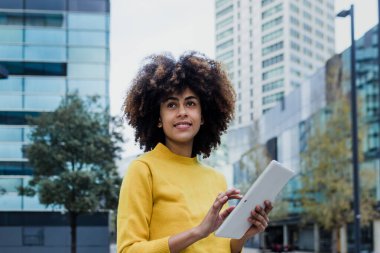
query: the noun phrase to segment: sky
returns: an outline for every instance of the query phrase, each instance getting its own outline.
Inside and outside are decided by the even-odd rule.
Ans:
[[[130,83],[137,72],[144,57],[155,53],[170,52],[176,57],[185,51],[194,50],[204,53],[210,57],[214,57],[214,0],[111,0],[110,63],[110,98],[111,114],[122,116],[122,104]],[[335,12],[349,8],[352,3],[355,7],[355,38],[359,38],[368,30],[378,23],[377,0],[335,0]],[[335,48],[338,53],[350,46],[350,17],[345,18],[337,18],[335,23],[336,43]],[[140,151],[134,143],[133,130],[127,126],[125,134],[129,140],[125,149],[125,156],[133,155]]]

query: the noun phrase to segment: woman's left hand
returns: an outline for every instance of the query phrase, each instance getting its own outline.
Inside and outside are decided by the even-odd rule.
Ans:
[[[251,211],[251,215],[248,219],[248,220],[252,225],[249,229],[244,235],[243,237],[246,241],[247,240],[252,237],[258,233],[262,232],[267,228],[269,221],[268,215],[269,213],[272,209],[272,205],[270,201],[265,201],[264,203],[265,207],[263,208],[259,206],[257,206]]]

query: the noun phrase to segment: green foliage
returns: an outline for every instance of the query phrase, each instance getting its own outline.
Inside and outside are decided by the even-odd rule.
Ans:
[[[28,186],[19,189],[20,194],[32,196],[38,194],[40,201],[48,206],[62,206],[70,212],[92,212],[103,209],[112,209],[116,208],[121,179],[118,175],[114,161],[118,158],[121,150],[120,145],[123,141],[122,132],[122,125],[101,108],[98,97],[91,97],[84,101],[76,93],[66,97],[54,112],[42,113],[38,118],[29,118],[29,123],[35,127],[31,134],[31,144],[26,147],[25,151],[30,163],[34,169],[33,176]]]
[[[307,148],[301,155],[302,159],[301,166],[302,170],[301,177],[302,186],[301,193],[301,202],[308,218],[316,222],[325,229],[331,231],[341,227],[349,222],[353,221],[353,211],[352,204],[353,200],[352,183],[352,163],[351,140],[351,127],[350,108],[348,100],[342,97],[329,108],[325,110],[314,118],[313,126],[315,126],[307,143]],[[365,208],[372,205],[370,195],[371,187],[361,187],[361,215],[363,221],[368,221],[372,215],[371,208]],[[361,174],[361,178],[368,178],[365,170]],[[359,143],[362,138],[359,134]],[[361,154],[358,160],[362,160]]]

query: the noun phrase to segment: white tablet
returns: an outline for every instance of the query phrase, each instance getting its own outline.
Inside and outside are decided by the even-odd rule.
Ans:
[[[215,232],[216,236],[236,239],[240,239],[250,227],[252,225],[247,220],[250,215],[251,210],[255,208],[256,205],[264,206],[264,201],[268,200],[273,203],[277,195],[285,185],[295,174],[295,172],[285,167],[277,161],[273,160],[260,175],[227,218]]]

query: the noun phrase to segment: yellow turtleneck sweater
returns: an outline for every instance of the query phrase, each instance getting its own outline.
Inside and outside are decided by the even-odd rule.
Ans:
[[[224,176],[220,173],[199,163],[197,158],[189,158],[173,154],[164,144],[158,144],[153,150],[142,155],[131,163],[124,178],[120,193],[117,223],[117,253],[166,253],[170,253],[168,242],[169,237],[195,227],[200,224],[220,192],[224,192],[227,188]],[[206,238],[196,242],[181,252],[208,253],[223,253],[230,252],[230,240],[216,237],[212,234]]]

